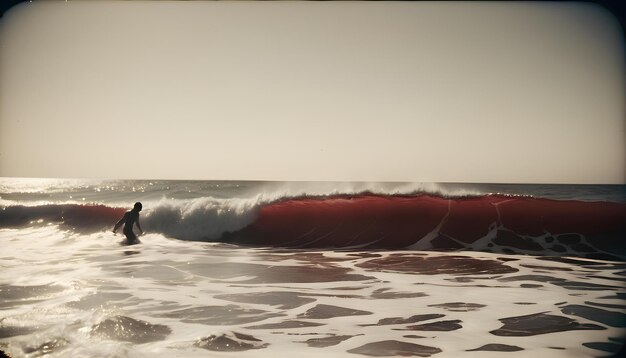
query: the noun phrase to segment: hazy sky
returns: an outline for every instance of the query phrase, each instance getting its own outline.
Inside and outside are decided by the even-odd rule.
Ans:
[[[0,21],[0,176],[184,179],[233,179],[496,182],[626,183],[625,76],[624,40],[618,23],[608,12],[594,5],[570,3],[276,2],[42,2],[24,3],[6,12]]]

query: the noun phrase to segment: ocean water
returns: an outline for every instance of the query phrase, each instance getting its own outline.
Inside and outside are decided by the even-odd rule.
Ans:
[[[589,357],[620,356],[626,334],[626,186],[385,183],[72,180],[0,178],[0,350],[11,357],[145,357],[157,355],[179,357],[236,357],[298,354],[303,357],[411,356],[458,357]],[[140,222],[145,231],[140,244],[126,245],[123,235],[110,232],[114,224],[137,200],[143,203]]]

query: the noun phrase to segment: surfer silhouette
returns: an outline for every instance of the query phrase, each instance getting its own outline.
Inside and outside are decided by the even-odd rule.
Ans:
[[[117,229],[123,224],[124,224],[123,232],[127,239],[127,244],[133,244],[139,242],[136,236],[133,231],[133,226],[135,223],[142,234],[143,234],[139,221],[139,213],[142,209],[142,205],[140,202],[136,202],[132,210],[125,213],[123,217],[116,223],[113,229],[113,233],[116,233]]]

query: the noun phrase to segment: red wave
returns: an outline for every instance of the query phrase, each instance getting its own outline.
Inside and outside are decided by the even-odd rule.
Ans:
[[[620,232],[624,233],[624,223],[626,223],[626,205],[616,203],[600,202],[556,201],[544,199],[519,199],[500,203],[498,206],[504,226],[520,234],[529,235],[539,235],[547,231],[553,233],[580,233],[586,235],[599,234],[622,227]]]
[[[605,259],[626,259],[626,203],[569,201],[492,195],[478,197],[446,198],[431,195],[393,196],[364,194],[355,196],[343,195],[326,197],[286,199],[259,207],[255,221],[239,231],[222,235],[220,241],[251,245],[302,248],[342,248],[359,247],[373,249],[428,249],[443,250],[462,249],[517,253],[573,255]],[[110,227],[122,216],[126,209],[95,205],[62,204],[37,206],[13,206],[0,209],[0,227],[14,227],[42,223],[55,222],[75,230],[89,232]]]
[[[358,195],[323,198],[305,198],[284,200],[261,207],[257,219],[251,225],[231,235],[228,239],[249,244],[311,248],[346,247],[364,245],[370,248],[405,248],[427,239],[432,249],[446,249],[468,247],[494,230],[502,243],[519,236],[536,238],[543,235],[579,234],[593,241],[609,238],[626,238],[626,203],[563,201],[525,197],[489,196],[448,199],[431,195],[396,196]]]
[[[424,236],[435,228],[448,210],[447,202],[431,197],[424,196],[419,199],[406,197],[358,196],[360,197],[338,197],[330,199],[298,199],[282,201],[262,207],[256,221],[244,230],[260,244],[318,247],[342,247],[375,241],[390,237],[395,244],[401,243],[410,244],[418,237]]]

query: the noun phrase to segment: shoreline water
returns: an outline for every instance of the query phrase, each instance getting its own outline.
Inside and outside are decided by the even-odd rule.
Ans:
[[[28,230],[0,229],[0,239],[9,244],[1,257],[0,292],[3,302],[0,343],[5,343],[15,357],[42,353],[44,344],[52,342],[50,356],[104,356],[141,357],[151,352],[173,356],[201,356],[222,351],[224,341],[241,348],[238,356],[269,356],[297,351],[304,356],[350,356],[354,354],[411,352],[442,357],[473,356],[509,349],[519,350],[520,356],[579,357],[601,356],[598,346],[602,341],[605,349],[618,350],[626,333],[623,263],[586,259],[470,252],[363,250],[337,251],[239,247],[232,245],[179,241],[148,233],[143,239],[144,245],[120,246],[121,237],[106,233],[87,235],[60,233],[51,227]]]

